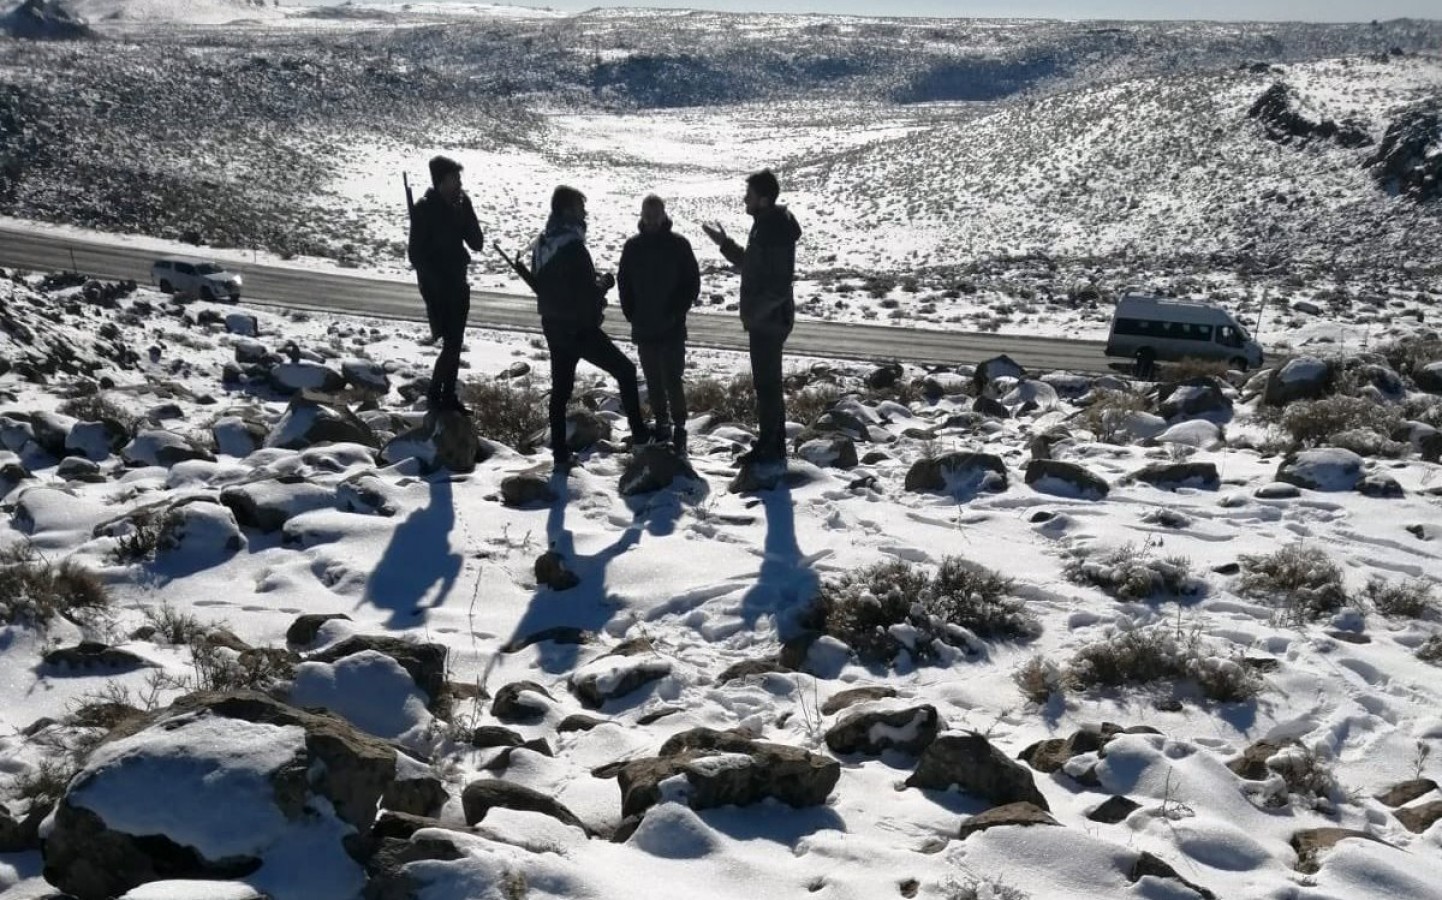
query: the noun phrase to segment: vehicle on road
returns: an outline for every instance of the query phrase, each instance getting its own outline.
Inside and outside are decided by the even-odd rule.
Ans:
[[[210,301],[228,300],[234,302],[240,300],[242,281],[241,275],[229,271],[218,263],[183,257],[166,257],[155,261],[151,269],[152,282],[163,292]]]
[[[1118,301],[1105,349],[1106,356],[1133,359],[1139,377],[1150,377],[1158,361],[1175,362],[1185,359],[1218,360],[1242,371],[1261,366],[1264,350],[1241,323],[1225,309],[1205,301],[1171,298],[1129,292]]]

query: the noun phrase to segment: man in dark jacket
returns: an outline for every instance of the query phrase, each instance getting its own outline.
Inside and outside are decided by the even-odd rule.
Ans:
[[[574,462],[567,445],[566,411],[574,389],[576,366],[583,359],[617,379],[622,405],[630,424],[634,444],[649,442],[649,430],[641,417],[636,367],[601,329],[607,291],[616,284],[614,276],[598,276],[586,245],[586,197],[575,189],[563,185],[553,192],[550,217],[544,231],[532,247],[532,267],[543,330],[551,356],[552,389],[549,404],[552,454],[558,466],[568,466]]]
[[[758,437],[752,448],[740,460],[743,464],[784,461],[786,454],[782,361],[783,346],[794,325],[795,309],[793,286],[796,245],[801,235],[801,228],[786,207],[777,203],[781,189],[775,175],[766,169],[748,177],[744,208],[754,218],[746,248],[739,246],[716,222],[703,226],[707,235],[717,244],[724,256],[741,270],[740,317],[748,334],[753,383],[757,395]]]
[[[470,414],[458,399],[457,386],[464,333],[470,305],[467,269],[471,259],[466,247],[479,251],[484,248],[484,237],[470,199],[461,188],[461,164],[438,155],[429,164],[433,185],[415,206],[411,216],[408,255],[415,270],[433,335],[442,340],[442,349],[436,361],[428,394],[428,411],[448,409]]]
[[[618,280],[622,312],[631,325],[655,420],[655,439],[670,440],[676,452],[685,452],[687,411],[684,390],[686,316],[700,293],[699,267],[689,241],[674,233],[662,199],[652,194],[643,201],[638,234],[626,242],[619,265]]]

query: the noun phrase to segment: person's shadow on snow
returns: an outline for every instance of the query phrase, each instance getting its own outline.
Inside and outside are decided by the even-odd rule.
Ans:
[[[781,640],[789,639],[799,628],[798,620],[816,591],[819,579],[799,548],[796,532],[793,498],[790,489],[784,485],[759,494],[766,518],[767,528],[764,541],[762,562],[754,585],[743,598],[742,614],[747,626],[753,628],[764,615],[772,617]]]
[[[556,590],[538,583],[525,613],[517,625],[507,648],[513,651],[535,644],[540,648],[539,661],[542,670],[550,674],[562,674],[574,668],[581,651],[578,633],[596,634],[606,627],[624,601],[606,588],[606,570],[612,561],[636,545],[645,529],[644,520],[638,517],[608,546],[595,553],[583,556],[576,551],[574,533],[567,527],[566,520],[570,499],[568,477],[563,471],[551,476],[550,486],[555,497],[548,514],[546,532],[549,549],[562,557],[566,566],[579,580],[577,586],[564,590]]]
[[[443,604],[457,583],[463,564],[462,556],[452,550],[450,536],[456,522],[452,482],[442,474],[430,482],[430,501],[427,506],[414,511],[394,530],[390,543],[370,575],[362,602],[391,611],[387,628],[406,628],[423,623],[428,609]],[[427,605],[422,602],[434,588],[435,594]]]

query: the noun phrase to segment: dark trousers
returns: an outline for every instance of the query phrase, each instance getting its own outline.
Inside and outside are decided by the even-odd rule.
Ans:
[[[757,398],[758,437],[756,447],[762,455],[783,458],[786,454],[782,359],[784,345],[789,332],[779,333],[752,331],[748,333],[753,384]]]
[[[636,342],[637,350],[648,391],[649,400],[656,424],[663,428],[669,425],[684,427],[687,420],[687,409],[684,387],[684,375],[686,359],[684,334],[678,334],[660,340]]]
[[[428,317],[434,331],[442,340],[442,348],[435,363],[427,399],[432,403],[456,396],[463,341],[470,305],[470,287],[463,282],[444,291],[428,291],[425,295]]]
[[[645,429],[640,414],[639,390],[636,366],[598,326],[580,328],[543,320],[543,330],[550,352],[552,385],[549,407],[552,452],[558,454],[566,452],[566,411],[574,390],[576,367],[581,360],[589,362],[616,379],[623,408],[634,434]]]

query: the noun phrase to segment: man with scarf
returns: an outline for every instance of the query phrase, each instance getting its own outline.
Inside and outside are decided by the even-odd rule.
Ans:
[[[618,278],[621,310],[632,327],[632,338],[636,346],[655,419],[654,434],[658,441],[669,440],[677,453],[685,453],[687,411],[684,388],[686,316],[700,293],[699,267],[689,241],[674,233],[662,199],[651,194],[643,202],[638,232],[624,246],[619,267]]]
[[[442,349],[436,361],[427,398],[429,411],[447,409],[469,414],[458,398],[457,387],[464,334],[470,306],[470,292],[466,271],[471,259],[466,247],[479,252],[484,248],[484,237],[470,199],[461,188],[461,164],[443,156],[437,156],[428,163],[433,185],[415,206],[411,216],[408,255],[416,273],[432,334],[442,340]]]
[[[757,397],[758,437],[752,448],[739,458],[742,465],[784,461],[786,454],[782,359],[784,344],[793,327],[795,315],[793,284],[796,246],[802,229],[785,206],[777,203],[780,189],[776,176],[767,169],[749,176],[744,200],[746,212],[754,218],[747,245],[743,248],[729,237],[720,225],[712,222],[702,227],[727,259],[741,270],[739,314],[748,336],[753,383]]]
[[[550,217],[544,231],[533,246],[531,265],[543,331],[551,357],[552,388],[549,403],[550,437],[553,458],[558,466],[570,466],[574,461],[567,444],[566,411],[573,392],[577,364],[584,359],[616,379],[624,412],[630,423],[633,445],[650,442],[649,430],[641,417],[637,369],[601,328],[607,292],[615,285],[614,275],[599,276],[585,244],[587,215],[585,195],[573,188],[561,185],[553,192]]]

